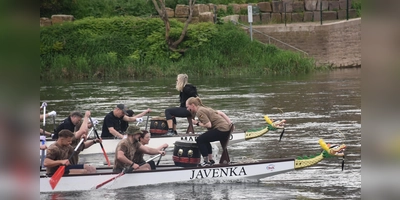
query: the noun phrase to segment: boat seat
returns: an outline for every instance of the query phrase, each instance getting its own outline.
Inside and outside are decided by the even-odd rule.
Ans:
[[[229,164],[230,162],[230,160],[229,155],[227,150],[227,146],[231,137],[232,133],[234,129],[234,124],[232,123],[230,127],[230,131],[229,135],[225,138],[226,139],[220,140],[220,143],[222,148],[222,152],[221,157],[219,163],[220,164]]]

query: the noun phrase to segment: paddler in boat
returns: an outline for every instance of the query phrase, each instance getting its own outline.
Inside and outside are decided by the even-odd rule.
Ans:
[[[57,139],[58,138],[58,134],[61,130],[66,129],[72,132],[74,132],[75,128],[76,125],[81,121],[84,116],[80,112],[76,111],[72,111],[69,116],[62,121],[57,127],[54,132],[54,134],[52,137],[53,139]]]
[[[143,146],[149,144],[150,138],[151,138],[151,134],[147,131],[142,131],[141,135],[140,133],[139,141]],[[133,161],[141,166],[147,163],[146,162],[143,157],[144,157],[144,153],[141,151],[136,151],[134,157]],[[154,161],[152,160],[148,162],[147,162],[150,166],[152,171],[156,169],[156,165]],[[160,146],[157,148],[156,149],[160,150],[160,151],[167,148],[169,144],[165,143],[164,144]]]
[[[198,120],[192,120],[193,124],[206,128],[207,128],[207,131],[198,137],[196,141],[198,145],[201,154],[203,158],[203,163],[199,164],[202,166],[211,166],[216,162],[212,158],[212,148],[210,142],[216,141],[220,141],[227,138],[230,133],[230,126],[232,123],[228,116],[224,113],[220,111],[217,111],[209,107],[205,107],[199,97],[190,97],[186,102],[186,109],[197,116]]]
[[[78,154],[85,149],[88,148],[97,143],[101,143],[102,141],[100,137],[100,139],[96,138],[91,140],[87,140],[87,136],[89,131],[89,129],[92,125],[89,119],[91,114],[90,111],[86,111],[85,114],[83,121],[78,123],[75,127],[74,138],[71,145],[74,149],[79,143],[83,137],[84,141],[74,154],[74,155],[71,159],[71,163],[74,164],[78,164],[78,160],[79,160]],[[89,167],[91,172],[95,172],[96,170],[97,169],[91,166]],[[97,120],[93,120],[94,126],[96,126],[98,122]]]
[[[68,160],[68,159],[74,152],[74,148],[70,145],[75,137],[74,133],[66,129],[59,131],[59,137],[56,142],[49,146],[46,152],[46,157],[44,161],[44,166],[46,167],[47,175],[53,175],[57,170],[60,165],[66,165],[65,169],[64,174],[76,174],[95,173],[97,169],[92,166],[85,164],[75,164],[74,159]]]
[[[138,126],[132,125],[128,127],[127,132],[127,138],[121,140],[117,146],[115,154],[114,166],[113,167],[113,172],[120,173],[124,168],[129,169],[125,171],[128,172],[134,170],[138,171],[143,170],[151,170],[151,166],[147,163],[140,165],[134,162],[134,158],[135,152],[139,151],[147,154],[154,155],[158,154],[165,155],[165,151],[163,151],[153,148],[142,145],[139,141],[139,138],[142,132]]]
[[[114,110],[107,114],[104,119],[102,128],[102,132],[101,137],[104,138],[111,138],[113,137],[121,139],[124,138],[123,132],[121,128],[121,122],[124,121],[128,122],[137,121],[143,121],[143,116],[152,111],[151,110],[150,108],[137,115],[130,117],[129,118],[129,113],[127,113],[127,107],[123,104],[118,104],[114,109]]]

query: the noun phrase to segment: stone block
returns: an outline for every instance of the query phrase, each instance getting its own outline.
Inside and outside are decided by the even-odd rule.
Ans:
[[[337,1],[329,1],[328,6],[329,4],[329,10],[332,11],[338,11],[339,9],[339,2]]]
[[[241,22],[242,22],[248,23],[248,15],[240,15],[240,17],[239,18]]]
[[[293,12],[304,12],[304,2],[298,1],[294,1],[293,4]]]
[[[74,20],[74,19],[73,15],[52,15],[51,18],[52,24],[67,22],[70,22]]]
[[[292,13],[292,14],[291,18],[292,22],[302,22],[303,20],[303,14],[301,13]]]
[[[344,10],[342,9],[347,9],[346,6],[346,4],[347,0],[339,0],[339,9]],[[349,4],[349,9],[351,9],[351,0],[348,0]]]
[[[248,5],[249,4],[239,4],[240,10],[246,10],[247,13],[247,11],[248,7],[247,9]]]
[[[221,18],[225,21],[223,22],[230,22],[231,21],[238,22],[239,18],[239,15],[231,15],[227,16]]]
[[[341,10],[337,11],[338,15],[338,19],[342,19],[340,20],[346,19],[346,10]]]
[[[356,18],[357,17],[357,13],[356,9],[349,9],[349,18]]]
[[[306,11],[312,11],[316,10],[317,4],[317,0],[304,0],[305,8]]]
[[[275,13],[282,13],[283,11],[283,2],[281,1],[272,1],[272,12]]]
[[[269,13],[261,13],[261,21],[263,24],[267,24],[271,22],[271,14]]]
[[[286,16],[283,12],[282,14],[282,24],[283,22],[284,24],[286,19],[286,23],[290,23],[292,22],[292,13],[286,13]]]
[[[240,14],[240,8],[239,4],[230,4],[228,5],[232,6],[234,14]]]
[[[332,20],[337,20],[337,12],[335,11],[323,11],[322,16],[323,21]]]
[[[316,21],[320,21],[321,19],[321,15],[320,11],[313,11],[313,21],[315,22]]]
[[[325,11],[323,10],[328,10],[329,5],[328,2],[329,1],[323,0],[318,0],[316,10],[319,11],[321,7],[322,4],[322,10]]]
[[[214,22],[214,18],[212,17],[214,17],[212,12],[203,12],[205,13],[200,13],[199,16],[199,22]]]
[[[225,13],[227,10],[227,5],[217,5],[217,13],[219,10],[223,10]]]
[[[283,6],[284,6],[283,12],[285,12],[285,6],[286,8],[286,12],[289,13],[293,12],[293,2],[283,2]]]
[[[47,26],[51,26],[52,24],[52,20],[48,18],[42,17],[44,18],[40,18],[40,27]]]
[[[196,7],[198,7],[199,13],[210,12],[210,8],[209,5],[201,4],[195,4],[199,6]]]
[[[274,23],[281,23],[282,22],[282,18],[281,13],[271,13],[271,22]]]
[[[305,22],[309,22],[313,21],[313,12],[305,12],[303,13],[304,15],[303,21]]]
[[[260,12],[272,12],[272,10],[270,2],[260,2],[259,1],[258,6],[260,10]]]
[[[188,17],[189,13],[189,7],[187,5],[179,4],[177,6],[176,4],[175,13],[175,17],[178,18],[183,18]]]
[[[192,17],[190,24],[191,23],[199,23],[199,17]]]
[[[166,7],[166,11],[167,15],[169,18],[173,18],[175,15],[175,13],[173,9],[171,8]]]
[[[261,21],[260,15],[258,14],[254,15],[253,16],[253,23],[260,23]]]
[[[214,9],[216,9],[216,5],[211,3],[207,4],[209,7],[209,12],[210,12],[214,13]]]

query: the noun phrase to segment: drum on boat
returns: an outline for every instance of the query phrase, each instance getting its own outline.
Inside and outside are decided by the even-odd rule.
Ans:
[[[160,117],[153,117],[150,121],[150,134],[151,132],[152,136],[154,135],[163,135],[167,133],[168,131],[168,126],[166,118]]]
[[[175,142],[175,143],[173,155],[173,160],[176,166],[187,167],[193,167],[197,166],[200,162],[200,152],[197,144],[195,141],[179,140]]]

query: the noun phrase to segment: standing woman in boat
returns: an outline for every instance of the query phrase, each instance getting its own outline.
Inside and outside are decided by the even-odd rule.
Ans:
[[[177,134],[176,131],[176,117],[188,117],[193,115],[186,109],[185,104],[188,98],[192,97],[196,97],[198,96],[196,87],[191,84],[188,83],[188,75],[186,74],[180,74],[177,76],[176,85],[176,89],[180,92],[179,96],[180,100],[180,106],[178,107],[174,107],[168,108],[165,110],[165,114],[168,126],[168,130],[167,135],[171,136]]]
[[[216,162],[212,159],[212,148],[210,142],[216,141],[220,141],[227,138],[230,133],[230,127],[232,123],[229,117],[224,113],[205,106],[202,103],[201,99],[198,97],[190,97],[186,102],[186,109],[197,116],[198,120],[192,119],[193,124],[209,129],[207,131],[198,137],[196,141],[198,145],[200,152],[203,157],[203,163],[201,163],[201,166],[210,166]]]
[[[140,133],[139,141],[143,146],[149,144],[150,138],[151,138],[151,134],[147,131],[142,131],[141,135]],[[140,151],[135,152],[135,153],[133,161],[136,163],[139,163],[140,166],[146,164],[146,162],[143,157],[144,155],[145,154],[141,151]],[[154,161],[152,160],[148,162],[147,162],[150,166],[152,170],[154,170],[156,169],[156,165]],[[156,149],[160,150],[160,151],[167,148],[169,144],[165,143],[164,144],[160,146],[157,148]]]

